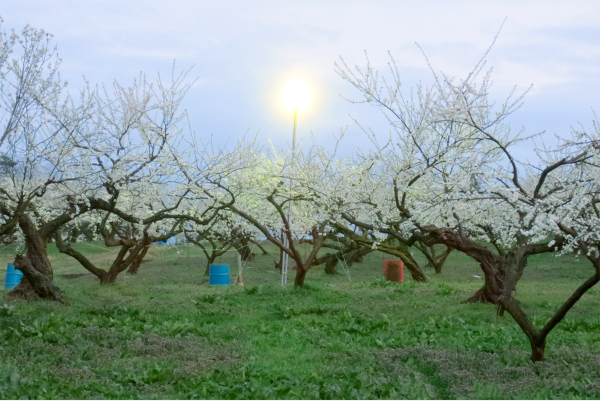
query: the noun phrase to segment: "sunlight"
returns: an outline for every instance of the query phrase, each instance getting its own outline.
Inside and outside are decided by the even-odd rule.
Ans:
[[[280,92],[280,98],[282,103],[286,110],[291,111],[297,110],[301,111],[305,111],[309,106],[313,97],[311,88],[307,81],[300,79],[294,79],[282,85]]]

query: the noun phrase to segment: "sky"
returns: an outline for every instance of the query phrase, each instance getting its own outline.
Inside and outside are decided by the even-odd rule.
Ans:
[[[190,116],[191,130],[198,138],[231,145],[245,136],[256,137],[264,145],[270,141],[278,148],[291,147],[293,117],[291,111],[283,108],[278,96],[280,86],[297,76],[309,82],[314,93],[311,106],[298,114],[298,135],[300,146],[310,146],[312,135],[322,146],[332,146],[342,129],[346,132],[341,148],[348,152],[369,147],[369,141],[354,120],[384,137],[390,132],[380,111],[367,105],[350,103],[343,98],[360,99],[359,93],[334,72],[334,64],[341,56],[350,65],[366,66],[365,50],[373,67],[385,73],[390,52],[399,68],[404,88],[432,81],[427,63],[416,43],[420,45],[434,69],[458,78],[465,77],[483,55],[506,19],[497,41],[489,55],[487,65],[493,68],[491,98],[500,103],[516,84],[518,93],[533,85],[522,108],[508,120],[516,131],[524,126],[528,134],[545,131],[549,139],[553,134],[564,135],[579,124],[590,128],[594,110],[600,112],[600,5],[597,0],[581,1],[510,1],[401,1],[305,0],[301,1],[107,0],[0,0],[0,15],[4,20],[4,29],[21,29],[28,24],[52,33],[62,59],[61,74],[73,92],[83,86],[83,76],[93,84],[117,82],[129,85],[142,71],[152,79],[159,73],[168,77],[175,59],[177,71],[191,70],[189,77],[198,79],[183,103]],[[529,157],[530,146],[518,150],[524,158]]]

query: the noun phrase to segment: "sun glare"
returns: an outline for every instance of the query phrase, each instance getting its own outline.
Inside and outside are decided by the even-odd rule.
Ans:
[[[310,86],[307,82],[301,79],[295,79],[288,82],[281,87],[280,95],[281,101],[286,110],[292,111],[296,110],[303,111],[307,109],[312,99],[312,94]]]

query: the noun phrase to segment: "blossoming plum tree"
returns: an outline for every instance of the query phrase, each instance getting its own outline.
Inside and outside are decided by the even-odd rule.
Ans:
[[[464,253],[478,262],[485,276],[485,285],[468,301],[497,303],[500,314],[507,310],[530,340],[533,362],[543,359],[547,334],[555,327],[584,292],[598,281],[598,271],[578,289],[541,330],[536,329],[513,295],[530,255],[564,250],[566,235],[570,236],[570,249],[582,250],[595,266],[597,256],[592,250],[598,238],[583,221],[593,221],[598,187],[591,177],[597,177],[596,163],[592,163],[594,138],[588,140],[589,147],[565,146],[559,151],[539,151],[537,164],[520,163],[513,154],[514,144],[531,139],[512,133],[504,120],[521,105],[522,96],[512,100],[511,95],[498,109],[489,101],[490,78],[489,72],[477,83],[484,64],[484,57],[466,79],[457,83],[443,74],[434,74],[434,84],[430,90],[417,89],[418,103],[401,95],[399,75],[392,64],[392,84],[385,83],[382,90],[377,73],[368,65],[366,71],[355,74],[344,64],[338,73],[363,93],[367,102],[373,102],[392,116],[388,119],[399,136],[387,147],[378,147],[374,155],[387,167],[375,171],[388,189],[381,201],[361,202],[373,209],[356,221],[364,227],[397,236],[399,226],[405,230],[407,246],[417,240],[426,245],[440,243]]]
[[[403,260],[415,280],[426,282],[426,278],[407,248],[420,241],[412,235],[414,214],[422,207],[428,208],[432,180],[444,183],[459,172],[458,166],[474,163],[470,156],[478,153],[485,154],[480,147],[481,141],[473,135],[473,131],[445,117],[445,113],[456,104],[449,102],[448,96],[453,90],[452,82],[447,79],[440,79],[434,73],[435,83],[430,87],[418,86],[407,94],[402,91],[400,75],[393,59],[389,63],[391,78],[387,80],[372,68],[368,59],[366,68],[350,68],[342,58],[335,68],[340,77],[353,85],[362,94],[362,100],[351,102],[371,104],[381,109],[392,130],[392,136],[384,142],[371,130],[363,129],[373,143],[375,150],[354,162],[360,166],[356,189],[346,201],[356,204],[355,209],[342,215],[348,223],[361,227],[368,233],[374,232],[380,235],[393,237],[397,242],[395,254]],[[473,81],[482,70],[479,64],[469,80]],[[430,260],[440,268],[443,259],[434,259],[432,255],[428,255]],[[419,246],[428,256],[427,248]],[[509,106],[504,114],[513,111]]]
[[[2,168],[0,191],[0,237],[21,233],[26,251],[26,255],[17,255],[14,265],[26,275],[11,296],[50,298],[67,304],[60,291],[52,282],[52,269],[46,254],[46,243],[54,238],[61,249],[77,259],[104,282],[112,282],[123,269],[139,262],[148,244],[169,234],[173,234],[184,217],[202,223],[210,221],[209,213],[198,209],[196,199],[174,169],[176,152],[185,114],[178,109],[184,96],[193,83],[186,80],[186,74],[173,75],[171,84],[166,84],[160,79],[152,86],[142,73],[130,88],[114,83],[114,93],[87,86],[81,94],[78,104],[63,90],[65,86],[58,73],[60,61],[51,46],[51,35],[27,26],[20,35],[9,35],[0,29],[0,106],[2,110],[0,145]],[[110,271],[102,272],[64,242],[60,232],[62,225],[76,225],[85,213],[86,222],[96,219],[98,231],[108,245],[122,247]],[[181,215],[183,207],[192,212]]]
[[[85,172],[75,167],[77,163],[70,140],[90,118],[91,100],[88,92],[83,91],[78,105],[63,91],[67,83],[61,80],[58,71],[60,60],[51,46],[52,36],[43,31],[27,26],[19,33],[7,34],[0,19],[0,114],[0,153],[3,162],[0,177],[0,236],[12,235],[16,232],[20,233],[26,253],[15,258],[15,267],[24,273],[24,279],[9,295],[30,298],[40,297],[68,303],[60,291],[53,283],[53,272],[46,254],[46,244],[57,229],[86,211],[89,207],[72,194],[71,184],[84,178]]]
[[[336,205],[329,196],[336,181],[332,179],[335,169],[335,158],[328,154],[321,148],[315,145],[307,152],[299,152],[294,155],[283,153],[279,155],[274,150],[269,154],[260,154],[248,149],[240,149],[239,153],[244,153],[243,169],[238,169],[217,184],[228,194],[219,202],[233,213],[243,218],[247,227],[245,231],[257,230],[295,262],[295,286],[300,287],[304,285],[304,280],[327,236],[336,212]],[[310,236],[312,249],[304,255],[300,250],[300,240]],[[189,171],[195,171],[195,164],[191,164],[186,167]],[[194,184],[195,180],[190,179],[190,184]],[[279,236],[283,231],[283,239]]]
[[[199,225],[192,222],[186,222],[183,228],[186,239],[201,248],[206,258],[206,264],[205,275],[209,275],[210,271],[210,265],[214,263],[216,259],[230,251],[239,253],[242,260],[249,261],[254,259],[253,247],[258,246],[266,254],[267,252],[256,238],[258,235],[262,235],[254,226],[248,225],[246,221],[236,214],[226,210],[221,210],[208,225]]]
[[[176,159],[186,153],[180,142],[180,135],[184,127],[186,111],[180,111],[181,102],[194,81],[186,81],[187,72],[176,75],[174,67],[170,84],[165,84],[159,75],[158,81],[152,86],[143,74],[128,89],[115,82],[113,95],[106,90],[95,92],[94,121],[89,123],[81,134],[71,138],[72,145],[81,163],[80,168],[86,171],[87,189],[81,192],[92,209],[97,220],[97,231],[107,247],[121,247],[108,271],[98,268],[87,257],[64,242],[58,231],[55,237],[58,249],[79,261],[82,266],[97,276],[101,283],[113,283],[119,274],[127,269],[134,275],[151,243],[167,239],[182,232],[182,222],[191,221],[197,225],[207,225],[222,207],[198,197],[187,187],[187,183],[177,167]]]

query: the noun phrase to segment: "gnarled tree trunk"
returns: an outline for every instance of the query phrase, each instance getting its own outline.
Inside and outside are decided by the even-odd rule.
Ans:
[[[400,243],[395,250],[388,250],[380,249],[387,253],[392,255],[397,256],[403,261],[406,267],[409,271],[413,279],[418,282],[426,282],[428,281],[417,262],[412,256],[404,244]]]
[[[326,274],[334,275],[337,274],[341,274],[337,271],[336,266],[339,260],[336,258],[332,258],[326,262],[324,270]]]
[[[325,264],[325,273],[333,275],[336,274],[340,274],[336,268],[339,263],[343,263],[348,267],[352,266],[355,263],[359,263],[364,260],[364,256],[372,252],[372,249],[364,247],[358,247],[354,246],[345,250],[341,250],[335,253],[329,253],[322,257],[314,260],[313,267],[321,264]]]
[[[527,257],[521,252],[511,252],[511,253],[493,258],[484,258],[481,262],[483,272],[494,272],[494,274],[485,273],[485,281],[484,286],[477,291],[473,296],[463,302],[467,303],[474,303],[479,302],[497,304],[499,296],[511,296],[516,289],[516,285],[522,276],[527,263]],[[502,306],[498,314],[503,315],[504,309]],[[489,265],[484,267],[486,263]]]
[[[143,257],[141,254],[145,255],[149,246],[153,238],[147,238],[139,243],[135,240],[129,241],[122,241],[121,247],[115,259],[108,270],[103,269],[98,267],[82,254],[71,247],[72,245],[63,243],[60,232],[56,232],[55,237],[56,244],[59,251],[72,257],[78,261],[82,266],[93,274],[99,279],[101,284],[111,284],[115,282],[119,274],[125,271],[136,261],[141,263]]]
[[[12,290],[7,296],[14,298],[31,299],[43,298],[59,302],[68,306],[68,302],[60,290],[53,282],[53,271],[49,260],[46,253],[46,239],[41,236],[34,224],[28,216],[23,214],[19,218],[19,225],[25,236],[27,251],[26,255],[17,255],[14,262],[15,268],[23,272],[23,277],[19,285]]]
[[[235,243],[235,246],[243,261],[253,261],[255,256],[255,254],[251,251],[249,238],[241,235]]]
[[[138,271],[141,264],[149,248],[149,245],[146,245],[142,250],[140,253],[133,261],[127,272],[127,274],[135,275]]]
[[[595,274],[589,278],[577,288],[541,329],[537,329],[513,296],[517,284],[523,273],[529,255],[544,253],[550,249],[549,243],[529,244],[523,241],[515,246],[511,252],[494,255],[490,249],[467,238],[461,231],[457,233],[448,230],[427,226],[420,229],[430,235],[436,240],[440,240],[444,243],[468,255],[478,261],[485,275],[485,285],[472,297],[466,301],[475,302],[490,302],[498,304],[500,314],[506,311],[511,315],[528,338],[531,346],[531,360],[535,362],[543,360],[548,334],[563,320],[566,315],[585,293],[600,281],[600,258],[592,255],[586,244],[580,240],[579,244],[584,253],[594,266]]]
[[[435,245],[428,245],[420,243],[416,243],[415,247],[421,251],[427,259],[429,263],[424,267],[433,267],[436,274],[441,274],[443,266],[446,260],[449,255],[453,250],[453,248],[447,246],[445,251],[438,255],[435,248]]]

